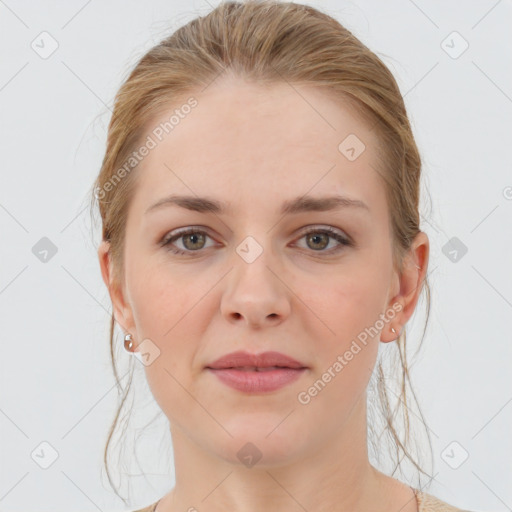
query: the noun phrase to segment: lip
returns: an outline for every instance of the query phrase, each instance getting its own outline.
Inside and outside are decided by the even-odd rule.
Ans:
[[[275,366],[295,369],[306,368],[306,365],[284,354],[273,351],[269,351],[258,354],[254,354],[244,351],[237,351],[228,354],[207,365],[206,368],[215,369],[223,369],[249,367],[266,368]]]
[[[229,386],[240,391],[249,393],[268,392],[277,390],[298,379],[308,368],[297,360],[278,352],[266,352],[259,354],[252,354],[242,351],[238,351],[226,355],[209,364],[205,368],[216,376],[220,381]]]

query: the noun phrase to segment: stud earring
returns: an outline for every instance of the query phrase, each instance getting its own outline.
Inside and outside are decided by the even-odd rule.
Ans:
[[[132,352],[133,343],[132,339],[132,335],[129,333],[125,335],[124,340],[124,346],[126,351],[131,352]]]
[[[395,339],[399,339],[398,338],[400,334],[399,332],[397,335],[397,332],[394,327],[393,328],[392,326],[390,330],[398,337]]]

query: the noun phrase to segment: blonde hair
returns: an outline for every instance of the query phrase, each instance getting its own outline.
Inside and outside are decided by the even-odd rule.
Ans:
[[[372,124],[380,144],[379,174],[383,180],[390,216],[394,268],[400,272],[403,260],[420,228],[419,204],[421,159],[412,132],[401,93],[393,76],[383,62],[348,30],[333,18],[312,7],[290,2],[248,0],[244,2],[223,2],[206,15],[194,19],[150,49],[138,62],[118,91],[108,131],[106,152],[91,195],[91,206],[98,202],[102,225],[102,238],[109,242],[115,282],[120,283],[123,275],[123,251],[127,209],[134,192],[137,174],[136,168],[128,173],[113,186],[107,185],[143,138],[149,121],[162,110],[186,95],[206,87],[219,76],[228,72],[260,84],[284,82],[322,87],[327,92],[354,106],[359,114]],[[395,423],[396,409],[391,410],[386,377],[380,360],[377,369],[378,395],[386,432],[393,442],[397,460],[393,475],[405,455],[421,473],[426,474],[409,452],[409,421],[406,385],[411,385],[406,354],[406,336],[405,328],[396,343],[401,368],[399,402],[402,406],[405,429],[405,440],[400,436]],[[131,385],[133,372],[126,387],[121,386],[114,355],[114,334],[115,320],[113,312],[110,324],[110,355],[116,381],[123,394],[110,430],[104,452],[104,463],[112,486],[108,464],[109,445]],[[430,310],[430,288],[426,277],[424,283],[427,296],[427,323]],[[373,421],[368,423],[371,431],[374,427]]]

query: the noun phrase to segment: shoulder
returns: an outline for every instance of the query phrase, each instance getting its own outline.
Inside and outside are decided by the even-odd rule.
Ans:
[[[458,508],[428,493],[417,490],[415,490],[418,504],[418,511],[421,512],[472,512],[470,511]]]
[[[158,502],[156,502],[154,503],[141,509],[138,509],[132,512],[154,512],[155,509]]]

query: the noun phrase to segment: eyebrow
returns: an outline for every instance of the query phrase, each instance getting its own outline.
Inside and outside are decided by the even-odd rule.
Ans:
[[[329,211],[344,208],[352,207],[369,212],[369,207],[363,201],[345,196],[337,195],[332,196],[316,197],[301,196],[284,202],[281,208],[281,215],[297,214],[303,212],[322,211]],[[226,213],[230,206],[228,203],[223,203],[213,198],[183,195],[172,195],[161,199],[147,209],[145,214],[166,207],[177,206],[194,212],[221,214]]]

